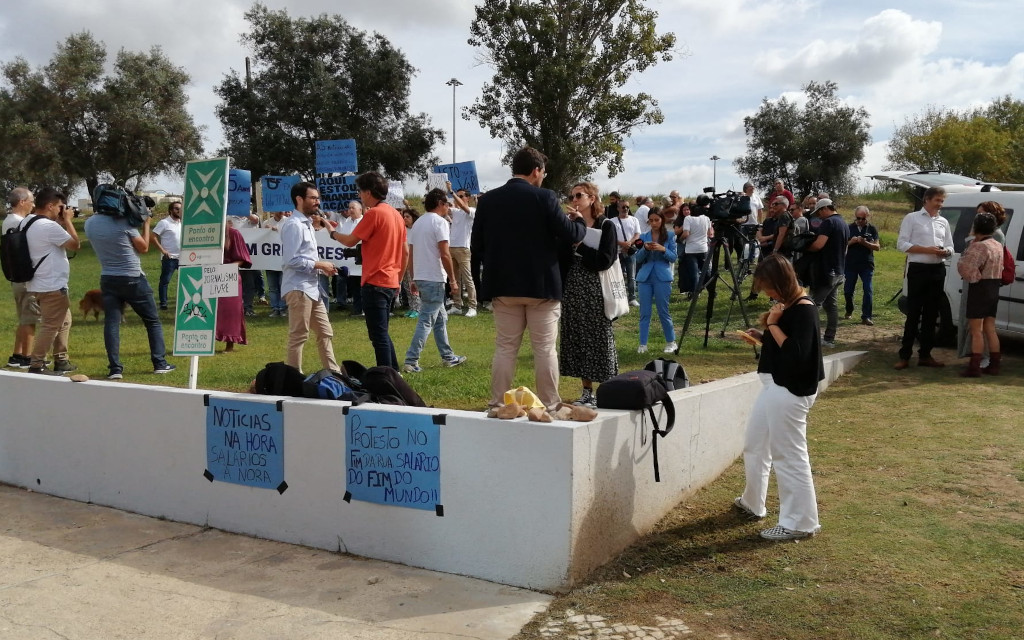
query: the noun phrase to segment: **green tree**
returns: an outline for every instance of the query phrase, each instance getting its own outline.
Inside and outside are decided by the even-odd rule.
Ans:
[[[581,178],[590,176],[605,162],[611,177],[623,170],[623,139],[640,126],[660,123],[664,120],[655,100],[645,92],[629,95],[616,92],[634,75],[663,60],[671,60],[675,35],[655,33],[657,14],[638,0],[488,0],[477,6],[469,43],[482,49],[481,56],[496,72],[479,97],[464,113],[465,119],[475,118],[495,137],[505,142],[508,157],[525,144],[538,148],[549,157],[545,186],[562,191]]]
[[[379,34],[368,34],[350,27],[340,16],[321,15],[315,18],[291,18],[285,10],[273,11],[257,3],[244,15],[252,27],[240,38],[254,56],[251,78],[240,77],[233,70],[215,90],[222,100],[216,111],[225,131],[226,147],[223,152],[234,157],[234,164],[252,171],[254,176],[299,173],[309,179],[315,175],[315,141],[354,138],[360,169],[381,170],[393,179],[414,173],[423,177],[438,160],[430,150],[445,138],[440,130],[431,128],[426,114],[409,115],[409,86],[415,70],[402,53]]]
[[[188,74],[172,64],[156,46],[147,53],[118,52],[110,75],[105,74],[106,48],[88,32],[81,32],[58,44],[56,53],[47,65],[35,71],[20,57],[2,67],[4,85],[0,90],[0,143],[9,151],[1,162],[9,182],[33,185],[54,184],[70,189],[84,181],[90,192],[100,181],[111,179],[137,189],[144,180],[164,172],[181,171],[185,162],[202,151],[200,132],[187,111],[184,88],[190,81]]]
[[[741,175],[746,175],[759,189],[769,189],[776,178],[782,178],[794,193],[803,194],[824,190],[835,196],[852,192],[857,184],[852,171],[863,159],[865,146],[870,143],[868,112],[862,107],[851,107],[840,102],[836,95],[839,86],[830,80],[821,83],[812,81],[803,87],[807,100],[804,108],[786,98],[773,102],[765,98],[755,115],[743,118],[747,137],[746,154],[734,160],[734,166]]]
[[[886,168],[890,170],[936,170],[963,175],[991,182],[1024,182],[1024,103],[1005,96],[987,107],[970,109],[962,112],[943,108],[929,107],[921,114],[909,117],[894,132],[888,144]]]

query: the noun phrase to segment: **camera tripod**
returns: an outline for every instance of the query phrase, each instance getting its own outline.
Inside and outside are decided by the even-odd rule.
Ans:
[[[719,335],[723,338],[732,315],[733,303],[738,302],[745,328],[750,326],[743,298],[740,292],[742,279],[733,266],[730,235],[739,235],[739,231],[732,225],[714,223],[714,234],[710,248],[711,258],[705,262],[704,267],[699,277],[698,287],[693,293],[686,318],[680,336],[680,340],[686,335],[696,311],[701,292],[707,290],[708,296],[705,319],[704,348],[707,348],[717,291],[717,284],[720,279],[724,286],[732,292],[730,306]],[[726,280],[720,269],[720,258],[724,253],[725,265],[732,282]],[[755,357],[758,352],[755,346]]]

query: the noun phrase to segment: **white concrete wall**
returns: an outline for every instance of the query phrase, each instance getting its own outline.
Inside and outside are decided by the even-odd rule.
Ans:
[[[603,411],[595,422],[546,424],[486,419],[480,413],[375,406],[380,410],[448,414],[441,430],[441,490],[444,514],[344,499],[346,473],[344,419],[339,402],[286,399],[283,403],[285,479],[289,486],[285,493],[206,480],[206,409],[201,391],[94,381],[76,384],[64,379],[0,371],[0,481],[54,495],[266,538],[345,552],[536,589],[566,589],[642,535],[681,500],[719,475],[741,453],[743,428],[759,383],[752,373],[672,393],[678,416],[674,432],[659,442],[662,482],[654,484],[649,432],[642,446],[639,412]],[[828,382],[853,365],[861,355],[849,353],[827,358]],[[275,398],[214,392],[214,396],[275,404]]]

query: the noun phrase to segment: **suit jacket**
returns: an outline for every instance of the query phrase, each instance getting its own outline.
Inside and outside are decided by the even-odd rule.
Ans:
[[[501,296],[562,300],[564,274],[572,255],[572,245],[583,240],[585,227],[570,220],[562,210],[555,193],[551,190],[535,187],[521,178],[513,178],[504,185],[480,196],[471,238],[471,253],[482,260],[481,299],[491,299]]]
[[[673,235],[670,232],[664,244],[666,252],[654,251],[638,250],[634,257],[638,269],[636,275],[636,282],[671,282],[673,278],[671,266],[677,259],[677,250]],[[641,239],[645,242],[653,242],[652,233],[649,231],[641,235]]]

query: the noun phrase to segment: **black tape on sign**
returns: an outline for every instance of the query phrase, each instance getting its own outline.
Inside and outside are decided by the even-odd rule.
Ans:
[[[441,517],[445,516],[444,515],[444,509],[443,505],[435,505],[435,512],[436,516]]]
[[[283,480],[277,488],[277,490],[279,494],[283,494],[288,488],[288,484],[284,481]]]
[[[210,398],[210,394],[204,394],[203,399],[203,401],[204,407],[209,407]]]
[[[350,492],[346,491],[343,497],[343,500],[348,503],[352,502],[351,501],[352,495]]]
[[[446,414],[437,414],[432,416],[433,424],[438,425],[446,425]]]
[[[208,469],[205,469],[203,475],[208,481],[212,483],[214,481],[215,477]]]
[[[276,409],[279,413],[284,411],[283,410],[283,400],[278,400],[276,403]]]
[[[347,405],[342,408],[342,413],[347,416],[351,407],[351,405]]]

